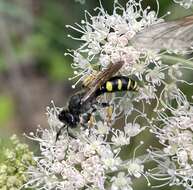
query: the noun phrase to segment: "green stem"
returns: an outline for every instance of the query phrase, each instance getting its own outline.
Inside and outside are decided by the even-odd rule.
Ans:
[[[182,63],[188,66],[193,67],[193,62],[184,58],[180,57],[178,57],[170,55],[163,55],[161,56],[163,60],[169,64],[173,65],[174,64],[178,63]]]

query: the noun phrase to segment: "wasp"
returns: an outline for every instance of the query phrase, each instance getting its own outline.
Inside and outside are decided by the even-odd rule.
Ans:
[[[72,96],[69,101],[67,109],[63,109],[58,115],[58,119],[65,125],[61,127],[57,134],[56,139],[57,140],[63,128],[66,127],[68,132],[69,136],[76,138],[70,133],[69,132],[69,127],[72,128],[76,128],[79,124],[83,126],[88,123],[91,118],[92,114],[96,111],[98,107],[107,107],[110,105],[106,102],[100,103],[97,100],[98,97],[105,93],[110,93],[120,91],[137,91],[139,86],[138,86],[137,82],[125,76],[112,76],[122,67],[123,63],[124,62],[120,62],[116,64],[110,64],[104,71],[100,72],[99,73],[93,81],[86,85],[88,90],[81,92],[78,93]],[[92,86],[91,88],[89,87]]]
[[[118,62],[109,64],[106,69],[98,73],[95,78],[91,81],[85,81],[87,90],[74,95],[70,98],[67,109],[63,109],[58,115],[58,119],[65,125],[59,129],[56,140],[64,127],[71,128],[76,128],[79,124],[83,125],[89,121],[92,113],[96,111],[98,106],[106,107],[110,104],[106,103],[102,103],[100,104],[97,100],[98,97],[105,93],[112,93],[118,91],[137,91],[139,86],[137,82],[125,76],[113,76],[121,69],[124,64],[124,61],[120,61]],[[175,49],[186,50],[192,45],[193,39],[193,15],[191,15],[178,20],[165,22],[160,22],[149,26],[136,34],[130,41],[133,46],[137,48],[149,48],[154,50]]]

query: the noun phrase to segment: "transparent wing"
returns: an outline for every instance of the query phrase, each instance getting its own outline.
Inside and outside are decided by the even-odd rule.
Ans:
[[[124,63],[125,62],[119,61],[121,62],[118,62],[114,64],[113,63],[109,64],[109,66],[104,70],[100,72],[99,73],[96,77],[96,79],[92,81],[89,85],[89,87],[90,89],[86,92],[81,101],[82,101],[82,103],[86,102],[88,100],[93,97],[93,96],[98,88],[103,84],[112,76],[120,70]]]
[[[131,40],[132,43],[135,47],[140,48],[154,49],[159,50],[163,49],[176,50],[186,50],[192,46],[193,44],[193,15],[191,15],[175,21],[163,22],[152,25],[146,28],[142,31],[136,34]]]

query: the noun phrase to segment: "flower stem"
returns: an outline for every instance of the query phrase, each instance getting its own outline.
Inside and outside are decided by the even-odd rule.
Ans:
[[[189,60],[182,57],[178,57],[170,55],[162,55],[162,57],[163,61],[167,62],[167,63],[172,65],[177,63],[181,63],[185,65],[187,65],[191,67],[193,67],[193,62]]]

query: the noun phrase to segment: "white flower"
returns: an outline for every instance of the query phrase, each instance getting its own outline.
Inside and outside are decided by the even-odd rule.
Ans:
[[[129,145],[130,143],[130,137],[126,136],[126,135],[123,131],[117,130],[114,132],[114,134],[111,139],[112,143],[116,146],[120,146]]]
[[[142,165],[141,160],[135,159],[130,161],[126,164],[127,166],[127,167],[129,174],[135,176],[137,178],[141,177],[141,175],[144,171],[142,170],[144,170],[144,166]]]
[[[57,110],[60,109],[55,107],[49,110],[48,117],[50,128],[46,129],[38,129],[36,134],[31,133],[29,137],[39,143],[41,156],[34,157],[36,165],[28,169],[29,181],[24,185],[27,187],[41,188],[49,190],[56,189],[63,190],[67,190],[71,189],[74,190],[86,188],[91,189],[105,189],[105,184],[110,182],[110,177],[113,173],[114,178],[112,178],[113,188],[118,187],[118,189],[122,187],[129,189],[131,189],[131,180],[124,184],[124,177],[119,174],[115,181],[115,177],[120,170],[128,171],[126,179],[130,180],[129,175],[133,175],[137,178],[143,172],[142,168],[143,168],[142,162],[133,162],[122,160],[119,154],[122,146],[130,144],[130,138],[138,134],[141,130],[138,124],[133,125],[135,131],[132,132],[132,128],[128,126],[122,131],[118,132],[127,138],[125,138],[125,143],[118,142],[120,135],[110,128],[107,130],[106,123],[101,122],[96,122],[99,126],[90,130],[88,134],[86,130],[80,128],[76,138],[69,137],[66,130],[61,133],[60,137],[56,142],[56,138],[58,123],[52,118],[57,118]],[[111,135],[113,140],[117,138],[117,143],[109,138]]]
[[[86,16],[85,20],[80,23],[83,25],[78,25],[78,29],[72,26],[67,26],[81,33],[82,35],[81,39],[83,43],[81,47],[74,51],[73,52],[75,53],[70,55],[74,57],[73,68],[78,70],[79,81],[84,80],[85,76],[91,75],[94,72],[99,70],[90,69],[88,68],[93,68],[92,63],[102,66],[101,69],[103,69],[111,62],[115,64],[120,61],[124,61],[124,67],[120,70],[120,74],[125,75],[133,75],[142,80],[142,76],[150,69],[150,64],[154,64],[155,68],[162,63],[159,57],[159,52],[147,49],[140,49],[136,48],[132,45],[130,41],[136,33],[144,29],[146,26],[154,24],[161,21],[162,19],[157,18],[157,14],[153,11],[149,10],[149,8],[143,9],[142,10],[141,1],[130,1],[126,4],[126,8],[124,8],[115,0],[113,14],[111,15],[106,12],[103,7],[100,7],[95,10],[99,11],[98,16],[92,16],[88,13]],[[159,78],[163,79],[163,73],[157,69],[157,71]],[[152,83],[157,83],[157,77],[154,82],[155,77],[151,77]]]
[[[133,190],[133,188],[131,186],[132,183],[130,178],[126,176],[124,172],[119,172],[121,173],[118,173],[117,177],[113,177],[111,180],[112,183],[113,181],[111,188],[111,190]]]
[[[97,123],[97,132],[101,135],[108,135],[110,131],[110,129],[108,125],[106,125],[108,124],[101,121],[100,121],[98,122]]]
[[[63,167],[64,167],[62,163],[58,162],[56,162],[52,164],[51,169],[55,174],[58,174],[62,172],[63,171]]]
[[[151,159],[155,161],[158,165],[157,169],[151,171],[157,171],[150,174],[151,177],[158,179],[159,173],[162,173],[162,177],[168,178],[168,184],[173,185],[179,185],[183,184],[184,187],[189,190],[192,190],[191,181],[193,181],[193,176],[192,174],[193,170],[192,163],[193,159],[192,155],[193,143],[193,132],[192,128],[193,124],[193,107],[185,100],[178,100],[177,103],[178,104],[177,108],[169,107],[166,108],[170,110],[170,117],[163,113],[160,113],[159,122],[163,122],[161,126],[154,125],[152,131],[156,136],[159,140],[159,141],[164,147],[162,151],[155,150],[149,151]]]
[[[78,32],[82,35],[80,39],[75,38],[71,36],[69,37],[82,42],[81,46],[77,49],[73,50],[69,53],[73,58],[72,66],[75,71],[74,74],[75,74],[74,78],[79,77],[73,88],[78,82],[84,82],[88,77],[95,76],[102,71],[103,71],[111,64],[116,64],[120,61],[124,63],[121,69],[116,74],[130,77],[137,81],[139,86],[138,92],[129,92],[124,96],[117,93],[109,98],[111,103],[116,106],[114,107],[113,120],[119,117],[123,110],[126,117],[135,111],[144,112],[142,109],[136,110],[135,102],[142,103],[152,103],[152,101],[156,101],[155,109],[151,109],[156,112],[162,103],[181,97],[176,83],[181,82],[187,83],[188,82],[182,79],[182,68],[179,63],[175,66],[166,65],[162,58],[167,57],[169,53],[178,54],[182,54],[180,44],[171,50],[171,46],[170,41],[164,42],[161,40],[157,40],[164,45],[166,51],[160,48],[151,48],[151,42],[147,40],[152,36],[146,36],[144,37],[139,35],[160,22],[164,22],[163,18],[158,18],[158,12],[153,11],[149,6],[146,7],[142,6],[142,0],[133,0],[127,2],[126,6],[121,6],[119,1],[115,0],[112,14],[109,14],[102,6],[102,2],[95,10],[97,15],[93,16],[86,11],[85,14],[85,20],[81,20],[81,24],[76,24],[76,26],[66,26]],[[137,37],[144,41],[139,47],[137,44]],[[184,55],[189,54],[185,49],[189,47],[189,43],[185,45],[184,50]],[[105,100],[105,96],[100,96],[101,101]],[[145,114],[140,116],[146,117]],[[161,32],[158,36],[162,36]],[[156,0],[157,4],[160,3]]]
[[[116,171],[120,166],[122,162],[123,161],[119,158],[121,157],[118,157],[115,155],[114,154],[110,149],[103,149],[103,151],[101,151],[100,156],[101,154],[101,159],[104,165],[104,166],[107,170]]]
[[[149,70],[147,70],[146,80],[154,85],[160,86],[162,84],[162,80],[166,79],[165,78],[165,74],[162,72],[159,71],[164,68],[161,68],[157,67],[157,68]]]
[[[125,134],[128,136],[133,137],[138,135],[141,131],[145,129],[144,127],[139,127],[141,126],[137,123],[133,124],[132,123],[128,123],[124,128]]]
[[[113,135],[111,139],[112,143],[116,146],[120,146],[129,145],[130,143],[131,136],[132,137],[136,136],[140,133],[146,128],[144,127],[140,127],[140,125],[136,123],[135,124],[129,123],[128,122],[124,128],[124,131],[119,130],[117,129],[112,131],[114,135]]]
[[[142,89],[141,87],[139,90],[139,97],[136,98],[139,100],[144,100],[147,102],[145,103],[149,103],[149,105],[151,101],[149,100],[157,98],[156,97],[156,91],[157,91],[155,87],[150,85],[144,85]]]
[[[185,9],[191,8],[192,4],[193,4],[193,0],[174,0],[174,2],[179,4],[185,8],[187,8]]]

